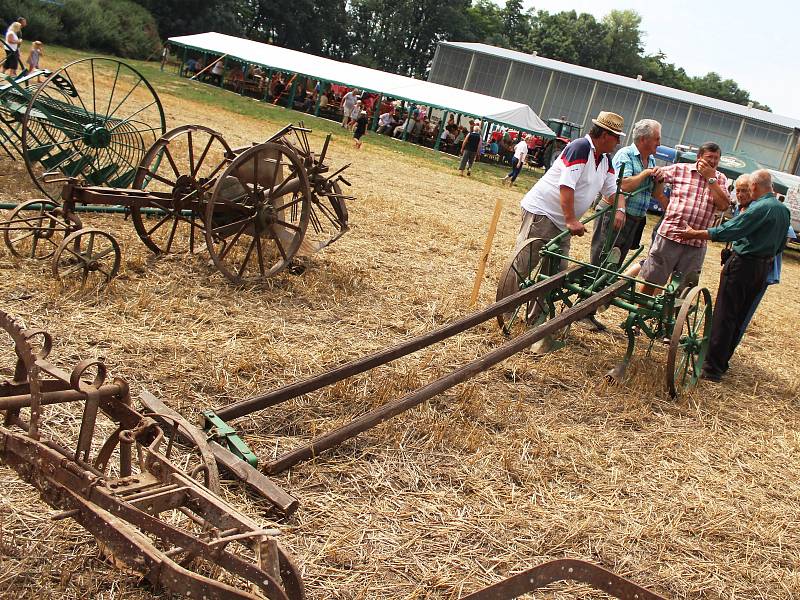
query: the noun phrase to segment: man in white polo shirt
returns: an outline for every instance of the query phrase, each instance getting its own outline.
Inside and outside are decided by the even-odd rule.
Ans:
[[[624,134],[622,130],[624,126],[623,117],[617,114],[603,111],[592,121],[593,125],[588,135],[569,142],[553,165],[522,199],[522,223],[517,240],[517,248],[533,237],[542,240],[540,247],[563,231],[568,230],[572,235],[583,236],[587,229],[579,220],[597,197],[598,193],[608,197],[616,192],[616,178],[610,153],[615,149]],[[570,236],[565,236],[561,244],[562,254],[569,254]]]

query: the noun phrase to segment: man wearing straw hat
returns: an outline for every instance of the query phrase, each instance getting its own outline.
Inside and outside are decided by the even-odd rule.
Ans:
[[[517,240],[517,248],[531,238],[541,239],[540,248],[547,241],[568,230],[571,235],[582,236],[586,230],[580,219],[596,198],[599,193],[606,197],[614,194],[616,190],[616,179],[610,153],[614,150],[623,135],[624,120],[622,116],[611,112],[601,111],[596,119],[592,119],[593,126],[587,135],[567,144],[560,156],[545,174],[521,200],[522,222]],[[562,254],[569,254],[570,236],[565,236],[561,243]]]

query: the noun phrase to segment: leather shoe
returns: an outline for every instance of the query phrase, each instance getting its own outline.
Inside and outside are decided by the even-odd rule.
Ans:
[[[576,322],[590,331],[599,332],[605,331],[607,328],[603,323],[598,320],[594,314],[590,314]]]
[[[701,379],[709,381],[715,383],[721,383],[721,375],[719,374],[704,370],[701,374]]]

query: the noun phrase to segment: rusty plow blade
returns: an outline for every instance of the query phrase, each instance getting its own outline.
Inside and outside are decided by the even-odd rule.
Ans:
[[[169,414],[145,415],[132,408],[127,383],[118,378],[107,384],[105,364],[96,360],[81,361],[69,374],[46,360],[52,346],[51,336],[46,331],[26,329],[19,321],[0,310],[0,327],[5,333],[0,355],[14,362],[1,367],[13,376],[0,379],[0,410],[4,419],[0,429],[0,459],[38,490],[49,505],[62,511],[55,519],[72,518],[92,533],[114,563],[141,574],[160,590],[193,598],[303,600],[304,592],[298,569],[276,540],[281,532],[273,527],[265,527],[231,507],[216,494],[219,484],[215,454],[196,431],[182,432],[192,440],[199,452],[180,461],[191,466],[187,473],[171,461],[179,426]],[[47,421],[47,407],[53,404],[71,405],[71,415]],[[68,442],[73,424],[79,431],[76,444]],[[170,429],[161,425],[155,418],[168,422]]]
[[[587,561],[571,559],[559,559],[537,566],[466,596],[461,600],[510,600],[540,589],[559,581],[572,581],[586,584],[611,596],[623,600],[667,600],[663,597],[603,568]]]

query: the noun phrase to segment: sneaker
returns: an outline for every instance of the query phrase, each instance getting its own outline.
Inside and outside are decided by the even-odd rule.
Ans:
[[[596,315],[591,314],[576,322],[589,331],[600,332],[604,331],[608,328],[594,316]]]
[[[471,176],[471,170],[469,169],[467,169],[467,176]]]

